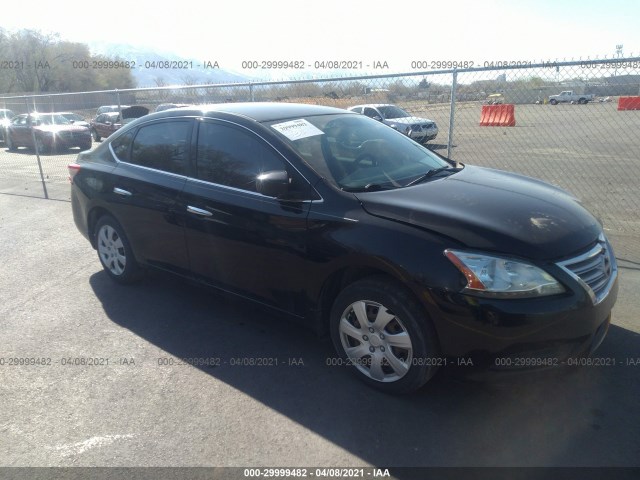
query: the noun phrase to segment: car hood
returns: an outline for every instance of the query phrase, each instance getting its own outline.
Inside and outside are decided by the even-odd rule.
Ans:
[[[412,124],[433,123],[433,120],[428,119],[419,117],[399,117],[401,118],[390,119],[385,119],[385,123],[390,124],[394,123],[397,124],[408,125]]]
[[[577,199],[561,189],[531,178],[502,171],[470,166],[466,166],[461,172],[445,177],[435,177],[427,182],[400,189],[356,194],[365,210],[373,215],[413,225],[447,236],[464,244],[469,248],[504,253],[539,260],[547,260],[567,256],[584,249],[596,240],[601,231],[600,223],[585,209],[580,205]]]
[[[86,131],[86,127],[77,125],[70,124],[68,125],[42,125],[34,126],[34,130],[38,131],[55,133],[60,132],[69,132],[82,131]]]

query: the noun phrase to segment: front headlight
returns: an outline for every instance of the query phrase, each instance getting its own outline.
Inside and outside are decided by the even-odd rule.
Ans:
[[[546,296],[562,293],[566,290],[558,281],[545,271],[533,265],[512,259],[499,257],[491,255],[447,249],[444,254],[463,274],[467,280],[467,284],[464,290],[467,293],[497,298],[518,298]]]

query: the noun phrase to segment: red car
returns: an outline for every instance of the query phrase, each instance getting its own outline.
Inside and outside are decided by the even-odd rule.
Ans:
[[[15,117],[7,128],[5,142],[8,150],[13,151],[22,146],[32,148],[37,147],[38,151],[42,153],[59,149],[78,147],[82,150],[89,150],[92,145],[90,132],[87,127],[74,125],[62,115],[55,113],[45,114],[33,113],[31,114],[22,114]]]
[[[107,138],[113,133],[124,125],[135,119],[143,116],[149,113],[149,109],[142,106],[133,106],[122,109],[122,120],[120,113],[116,111],[112,111],[99,114],[96,118],[91,121],[91,134],[95,141],[99,141],[103,138]]]

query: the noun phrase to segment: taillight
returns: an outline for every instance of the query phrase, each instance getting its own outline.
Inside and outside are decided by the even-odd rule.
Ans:
[[[81,167],[80,165],[73,163],[75,164],[70,164],[68,165],[69,175],[69,180],[73,185],[73,180],[76,174],[80,171]]]

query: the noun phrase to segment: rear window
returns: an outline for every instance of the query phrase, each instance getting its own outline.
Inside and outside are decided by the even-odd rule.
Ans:
[[[130,163],[167,172],[183,175],[187,174],[188,168],[188,149],[191,127],[191,121],[169,121],[144,126],[139,129],[133,141],[131,152]]]

